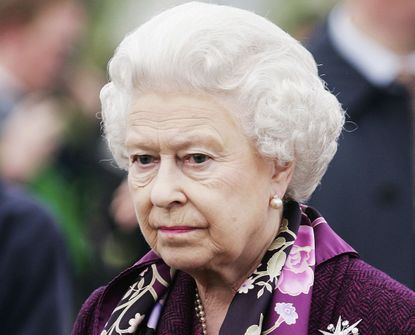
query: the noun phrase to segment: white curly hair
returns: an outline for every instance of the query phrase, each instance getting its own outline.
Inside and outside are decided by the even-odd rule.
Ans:
[[[306,201],[318,185],[337,149],[337,141],[344,123],[344,112],[335,96],[328,91],[318,74],[316,63],[310,53],[297,41],[270,21],[249,11],[231,7],[197,2],[189,2],[165,11],[151,19],[130,34],[121,42],[109,64],[110,82],[105,85],[100,93],[104,132],[114,157],[120,167],[128,168],[128,158],[124,144],[130,103],[138,95],[148,92],[202,92],[230,102],[237,107],[231,110],[240,118],[245,133],[255,141],[258,151],[263,155],[277,160],[281,164],[295,162],[295,167],[292,179],[285,196],[296,201]]]

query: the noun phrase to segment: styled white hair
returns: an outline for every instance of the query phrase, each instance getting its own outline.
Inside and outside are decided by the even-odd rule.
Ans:
[[[201,92],[231,102],[235,106],[232,110],[240,119],[247,136],[254,140],[260,153],[265,156],[277,159],[280,164],[295,162],[295,169],[285,197],[298,201],[304,201],[308,199],[320,181],[337,149],[337,140],[344,123],[344,113],[336,97],[326,90],[324,82],[319,78],[316,64],[310,53],[298,42],[270,21],[251,12],[231,7],[197,2],[190,2],[165,11],[150,20],[131,33],[121,42],[109,64],[110,82],[104,86],[101,92],[102,111],[104,130],[109,146],[118,165],[123,168],[128,168],[128,157],[124,144],[130,103],[135,96],[148,92]]]

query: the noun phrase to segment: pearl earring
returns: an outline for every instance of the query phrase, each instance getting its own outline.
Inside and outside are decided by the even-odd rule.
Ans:
[[[270,201],[270,206],[274,209],[278,209],[282,208],[283,204],[283,202],[281,198],[277,195],[275,195]]]

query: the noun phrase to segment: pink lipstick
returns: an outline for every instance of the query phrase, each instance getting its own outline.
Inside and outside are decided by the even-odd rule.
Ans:
[[[163,226],[158,229],[161,231],[161,232],[171,234],[180,234],[192,231],[196,229],[196,228],[191,227],[187,226],[175,226],[169,227]]]

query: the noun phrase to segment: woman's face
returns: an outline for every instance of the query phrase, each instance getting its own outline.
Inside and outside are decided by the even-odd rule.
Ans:
[[[126,143],[130,159],[129,174],[129,185],[141,230],[152,249],[158,253],[169,266],[183,270],[220,268],[230,264],[244,264],[251,262],[268,247],[279,229],[280,212],[269,207],[269,200],[275,193],[284,194],[291,175],[290,168],[281,168],[273,162],[260,156],[252,143],[243,133],[238,122],[225,107],[206,96],[175,94],[147,94],[139,97],[132,106],[128,121]]]
[[[351,1],[354,18],[361,27],[387,47],[391,48],[396,52],[410,53],[414,51],[415,47],[415,0],[348,0]]]

